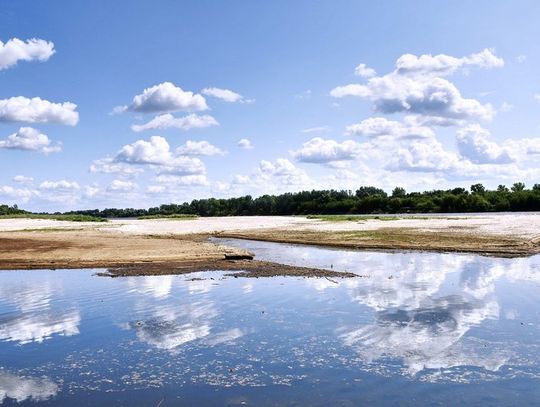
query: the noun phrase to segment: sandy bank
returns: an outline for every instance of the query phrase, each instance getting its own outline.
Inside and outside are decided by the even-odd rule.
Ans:
[[[228,254],[246,254],[243,250],[216,245],[205,240],[210,236],[216,236],[361,249],[392,250],[425,250],[447,252],[465,252],[507,257],[529,256],[540,252],[540,214],[509,214],[501,215],[487,214],[478,216],[419,217],[394,220],[379,220],[375,219],[341,222],[331,222],[301,217],[235,217],[201,218],[193,220],[115,220],[105,223],[84,223],[31,219],[0,219],[0,269],[75,268],[116,268],[137,265],[174,265],[177,271],[191,269],[195,271],[211,269]],[[258,264],[262,274],[262,263],[251,263]]]

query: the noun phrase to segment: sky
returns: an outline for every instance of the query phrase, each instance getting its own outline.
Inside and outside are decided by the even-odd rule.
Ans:
[[[211,197],[257,196],[310,189],[352,189],[372,184],[389,192],[397,185],[411,191],[464,187],[479,182],[490,188],[519,181],[529,186],[540,181],[540,24],[539,1],[383,1],[377,2],[341,0],[211,1],[59,1],[1,0],[0,13],[0,202],[36,211],[49,211],[113,207],[147,207]]]

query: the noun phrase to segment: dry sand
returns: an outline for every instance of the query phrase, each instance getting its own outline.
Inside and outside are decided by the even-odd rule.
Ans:
[[[201,218],[190,220],[153,219],[149,220],[112,220],[106,223],[87,223],[32,219],[0,219],[0,231],[30,230],[47,228],[62,229],[88,229],[116,233],[140,235],[165,235],[210,234],[233,231],[238,232],[273,229],[290,230],[307,230],[323,232],[350,231],[368,231],[386,229],[396,229],[432,232],[440,231],[465,233],[469,235],[515,237],[529,239],[540,239],[540,213],[509,213],[507,214],[488,214],[464,216],[440,215],[436,216],[422,215],[400,218],[396,220],[382,220],[372,219],[357,221],[329,222],[297,216],[271,216],[225,217]]]
[[[486,215],[417,217],[394,220],[381,220],[373,219],[354,221],[332,222],[302,217],[229,217],[203,218],[191,220],[113,220],[106,223],[85,223],[31,219],[0,219],[0,269],[39,268],[121,267],[137,264],[175,263],[170,269],[185,270],[189,266],[198,269],[215,266],[215,262],[223,260],[226,254],[246,254],[241,250],[215,245],[206,241],[208,236],[220,236],[365,249],[456,251],[511,257],[535,254],[539,252],[540,214],[484,214]]]

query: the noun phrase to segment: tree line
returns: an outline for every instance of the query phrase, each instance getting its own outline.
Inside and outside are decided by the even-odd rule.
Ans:
[[[111,218],[120,217],[138,217],[152,215],[168,215],[183,214],[203,216],[289,215],[332,214],[424,213],[490,212],[497,211],[540,211],[540,184],[535,184],[531,189],[527,189],[524,183],[514,183],[511,188],[501,185],[496,190],[488,190],[481,184],[473,184],[469,190],[462,188],[407,193],[402,187],[395,187],[390,195],[380,188],[369,186],[362,186],[355,191],[349,190],[316,190],[276,195],[265,195],[255,198],[249,195],[235,198],[223,199],[210,198],[193,200],[179,204],[165,204],[147,209],[138,209],[130,208],[120,209],[114,208],[77,211],[67,213]]]
[[[5,215],[12,215],[23,214],[26,212],[23,210],[19,209],[17,205],[9,206],[4,204],[0,204],[0,216]]]
[[[372,186],[361,186],[356,191],[348,190],[316,190],[276,195],[265,195],[255,198],[249,195],[226,199],[198,199],[178,204],[172,203],[146,209],[124,208],[114,208],[71,211],[63,215],[86,215],[104,218],[118,218],[160,215],[166,216],[179,214],[205,216],[287,215],[334,214],[372,214],[395,213],[444,213],[510,211],[540,211],[540,184],[536,184],[528,190],[523,182],[514,183],[511,188],[501,185],[496,190],[488,190],[481,184],[474,184],[469,189],[461,188],[420,192],[407,192],[401,187],[395,187],[390,195],[383,190]],[[0,215],[4,215],[26,213],[15,206],[0,205]]]

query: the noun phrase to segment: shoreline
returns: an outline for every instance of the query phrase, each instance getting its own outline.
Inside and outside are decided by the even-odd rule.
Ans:
[[[392,253],[399,252],[420,252],[443,253],[472,254],[482,256],[502,258],[519,258],[533,256],[540,253],[540,242],[536,241],[501,239],[497,237],[489,236],[477,241],[471,241],[462,236],[456,235],[449,237],[453,244],[448,244],[438,235],[431,236],[425,233],[409,234],[405,236],[398,234],[398,238],[406,238],[410,236],[414,238],[422,237],[421,241],[385,241],[384,238],[363,240],[363,235],[356,239],[340,238],[339,233],[318,233],[312,236],[307,232],[269,231],[261,233],[222,233],[214,235],[215,238],[236,239],[300,245],[339,249],[366,251],[375,251]]]

